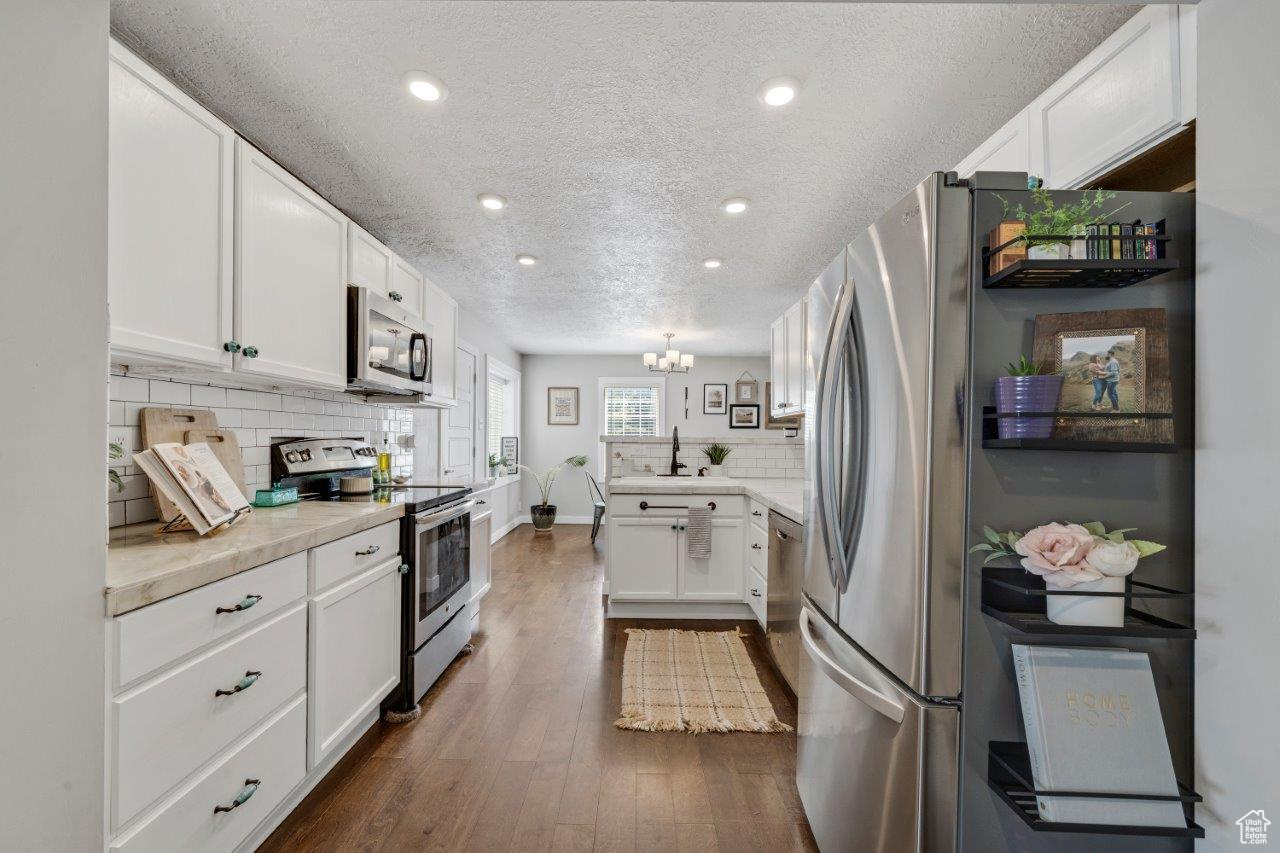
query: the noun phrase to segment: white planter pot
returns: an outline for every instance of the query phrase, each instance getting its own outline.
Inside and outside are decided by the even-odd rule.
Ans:
[[[1034,244],[1028,247],[1027,258],[1031,260],[1068,259],[1071,253],[1068,243],[1053,243],[1051,244]]]
[[[724,476],[723,471],[724,465],[708,465],[708,475],[712,477],[719,477]]]
[[[1118,596],[1055,595],[1051,593],[1046,596],[1046,607],[1048,619],[1054,624],[1103,627],[1123,627],[1126,598]],[[1099,580],[1079,583],[1069,589],[1074,592],[1124,592],[1126,587],[1126,577],[1104,577]]]

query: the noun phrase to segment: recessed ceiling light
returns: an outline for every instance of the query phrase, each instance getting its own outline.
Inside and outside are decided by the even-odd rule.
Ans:
[[[532,266],[537,262],[537,258],[531,255],[525,254],[520,254],[516,256],[517,263],[527,266]]]
[[[796,79],[789,77],[778,77],[766,81],[761,87],[759,93],[760,100],[769,107],[782,107],[795,99],[799,89],[799,83]]]
[[[704,268],[712,269],[718,268],[723,264],[720,258],[708,258],[703,261]]]
[[[440,102],[447,98],[448,94],[447,86],[438,77],[422,71],[410,71],[404,77],[404,81],[411,94],[424,101],[431,102]]]
[[[736,197],[725,199],[722,203],[722,208],[726,213],[733,214],[737,214],[743,212],[747,209],[749,201],[746,198]]]
[[[483,193],[478,196],[478,200],[484,208],[491,210],[501,210],[506,206],[507,202],[505,198],[495,193]]]

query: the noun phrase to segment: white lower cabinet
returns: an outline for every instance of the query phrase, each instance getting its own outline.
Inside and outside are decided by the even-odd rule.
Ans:
[[[746,573],[746,602],[751,608],[762,629],[767,627],[767,582],[765,576],[758,571],[755,566],[751,565]]]
[[[631,600],[654,601],[675,600],[678,596],[677,518],[632,518],[622,517],[611,519],[609,538],[609,594],[611,599],[622,601]]]
[[[309,679],[309,770],[319,764],[394,687],[399,679],[400,621],[400,559],[396,557],[318,596],[310,602]]]
[[[676,549],[678,569],[678,599],[683,600],[724,601],[738,601],[742,599],[743,579],[742,549],[743,535],[743,520],[739,518],[716,518],[712,520],[711,558],[695,558],[688,556],[686,534],[687,519],[680,519]]]
[[[217,853],[235,849],[303,779],[306,773],[306,698],[300,695],[248,736],[240,746],[180,790],[162,809],[135,829],[116,839],[108,848],[119,853]]]
[[[720,506],[712,520],[712,557],[692,558],[687,555],[687,534],[688,516],[678,509],[638,509],[639,496],[620,495],[610,500],[608,547],[609,597],[613,601],[662,602],[666,601],[725,603],[742,601],[743,579],[744,522],[741,498],[731,496],[699,497],[692,499],[699,502],[713,500]],[[688,495],[646,496],[642,498],[649,504],[678,506],[688,505],[691,499]],[[621,514],[628,511],[654,513],[636,517]]]
[[[469,569],[472,597],[469,603],[472,609],[472,619],[477,615],[479,601],[489,591],[491,583],[491,559],[492,511],[473,514],[470,532],[470,556]]]

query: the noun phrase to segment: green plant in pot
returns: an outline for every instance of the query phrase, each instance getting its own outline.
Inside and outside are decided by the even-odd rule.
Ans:
[[[488,470],[488,477],[493,478],[499,477],[500,469],[505,469],[510,464],[507,458],[496,453],[490,453],[487,458]]]
[[[124,491],[124,482],[119,472],[114,468],[108,467],[108,480],[110,484],[117,493]],[[122,459],[124,455],[124,450],[121,442],[111,441],[109,445],[108,457],[109,461]]]
[[[1062,375],[1045,372],[1043,365],[1030,361],[1023,354],[1017,362],[1010,363],[1007,367],[1007,375],[996,378],[995,389],[996,411],[1001,414],[1019,412],[1051,412],[1057,409],[1063,379]],[[1053,426],[1053,417],[1037,418],[1014,417],[998,419],[998,434],[1001,439],[1025,438],[1043,439],[1051,437]]]
[[[533,476],[540,490],[541,503],[531,506],[531,521],[536,531],[549,531],[555,522],[557,507],[550,503],[551,489],[560,470],[566,466],[581,468],[587,464],[587,456],[578,455],[569,457],[562,462],[541,472],[535,471],[527,466],[519,465],[520,469],[527,471]]]
[[[731,448],[719,442],[714,442],[702,448],[703,454],[707,457],[709,465],[709,475],[715,477],[723,476],[723,465],[727,457],[731,452]]]
[[[1028,260],[1083,258],[1087,255],[1083,239],[1066,242],[1062,238],[1072,236],[1083,236],[1088,226],[1100,223],[1115,216],[1127,203],[1108,212],[1103,212],[1104,205],[1115,197],[1115,193],[1099,189],[1083,192],[1079,203],[1056,203],[1050,191],[1042,187],[1031,191],[1035,209],[1028,211],[1022,203],[1013,206],[1002,196],[996,195],[1004,203],[1004,218],[1021,221],[1026,228],[1021,239],[1026,243]]]

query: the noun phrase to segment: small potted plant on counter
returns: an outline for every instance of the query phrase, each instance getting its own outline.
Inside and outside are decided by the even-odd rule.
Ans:
[[[531,506],[531,521],[536,531],[549,531],[555,522],[557,507],[549,502],[551,489],[560,470],[566,466],[582,468],[587,464],[587,456],[570,456],[559,464],[540,472],[523,465],[518,466],[523,470],[528,471],[534,478],[540,490],[541,503]]]
[[[506,469],[509,465],[509,461],[505,456],[501,456],[495,452],[488,454],[488,474],[489,478],[496,478],[500,475],[501,471]]]
[[[1037,208],[1029,212],[1021,203],[1012,208],[1007,199],[997,196],[1004,203],[1004,220],[1016,220],[1026,226],[1021,238],[1027,244],[1027,259],[1032,260],[1085,258],[1087,253],[1083,239],[1066,242],[1061,238],[1077,235],[1083,237],[1087,227],[1112,217],[1127,205],[1123,205],[1105,214],[1102,209],[1106,202],[1115,197],[1115,193],[1099,189],[1083,193],[1078,204],[1056,204],[1049,190],[1042,187],[1030,191]]]
[[[1020,356],[1019,361],[1006,366],[1008,375],[996,378],[995,393],[997,414],[1025,412],[1051,412],[1057,409],[1063,380],[1061,375],[1044,372],[1042,365],[1030,361],[1024,356]],[[1050,437],[1053,427],[1053,418],[1006,417],[998,419],[998,435],[1000,439],[1019,438],[1045,439]]]
[[[703,447],[703,452],[708,459],[709,465],[708,475],[714,477],[718,477],[723,476],[723,465],[727,457],[731,452],[731,448],[719,442],[714,442]]]
[[[1070,590],[1074,593],[1099,593],[1103,594],[1046,595],[1046,615],[1055,624],[1102,627],[1123,627],[1126,606],[1126,577],[1134,571],[1140,559],[1165,550],[1165,546],[1154,542],[1125,538],[1132,528],[1109,531],[1097,521],[1083,524],[1048,523],[1022,533],[1011,531],[999,533],[989,527],[984,527],[985,542],[971,548],[970,553],[987,553],[984,564],[1001,557],[1016,557],[1024,569],[1044,578],[1047,589]]]

